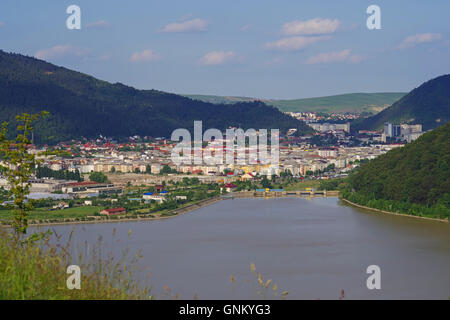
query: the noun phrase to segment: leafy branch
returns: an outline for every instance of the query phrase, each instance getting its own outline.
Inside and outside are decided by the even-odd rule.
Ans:
[[[34,130],[32,123],[40,118],[46,117],[49,113],[43,110],[41,113],[33,114],[22,113],[21,115],[16,115],[17,124],[17,135],[15,139],[11,140],[7,139],[7,122],[2,123],[0,134],[0,157],[2,160],[0,163],[0,173],[7,179],[9,186],[9,191],[8,195],[14,197],[13,208],[13,228],[17,236],[21,234],[25,234],[28,226],[28,213],[32,208],[31,203],[25,200],[30,191],[30,178],[33,173],[36,166],[40,161],[36,159],[36,155],[28,152],[28,149],[32,142],[30,136]]]

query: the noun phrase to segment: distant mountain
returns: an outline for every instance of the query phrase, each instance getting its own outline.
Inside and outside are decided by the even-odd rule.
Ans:
[[[426,82],[406,95],[398,101],[388,108],[375,115],[359,121],[352,123],[352,128],[356,130],[363,129],[367,129],[372,130],[381,128],[385,122],[402,123],[417,123],[422,124],[424,130],[432,129],[445,124],[450,120],[450,75],[444,75]]]
[[[154,90],[138,90],[119,83],[111,84],[88,75],[51,64],[44,61],[18,54],[7,53],[0,50],[0,121],[9,121],[11,129],[14,128],[15,115],[24,112],[32,113],[44,110],[51,112],[49,118],[36,124],[35,141],[49,143],[84,137],[89,138],[96,137],[100,134],[117,138],[135,135],[161,136],[170,137],[172,131],[177,128],[186,128],[192,130],[194,120],[202,120],[204,130],[210,128],[225,129],[230,126],[240,126],[245,129],[277,128],[284,131],[290,128],[297,128],[300,133],[309,133],[313,130],[302,122],[284,114],[277,109],[260,102],[237,103],[232,105],[220,105],[196,101],[182,96]]]
[[[267,104],[272,105],[285,112],[324,112],[328,113],[335,112],[364,112],[375,113],[380,111],[393,103],[405,95],[406,93],[389,92],[385,93],[353,93],[312,98],[279,100],[275,99],[262,99],[246,97],[219,96],[209,95],[185,95],[186,97],[207,102],[224,104],[229,103],[233,103],[247,101],[262,101]]]
[[[349,176],[347,180],[348,186],[342,193],[343,197],[353,202],[378,209],[413,214],[420,214],[443,218],[450,218],[450,122],[441,127],[426,133],[413,142],[408,144],[403,147],[392,150],[361,166],[357,172]]]

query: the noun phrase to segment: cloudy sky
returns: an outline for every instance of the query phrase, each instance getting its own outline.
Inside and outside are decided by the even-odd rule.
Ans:
[[[0,0],[0,49],[29,55],[112,82],[119,82],[143,89],[156,89],[170,92],[244,96],[267,98],[300,98],[354,92],[408,91],[433,77],[450,72],[450,0],[407,0],[386,1],[344,0],[340,1],[262,0],[180,0],[176,1],[56,0],[27,1],[23,0]],[[68,30],[66,26],[66,8],[74,3],[81,8],[81,30]],[[381,9],[381,30],[367,30],[367,6],[377,4]]]

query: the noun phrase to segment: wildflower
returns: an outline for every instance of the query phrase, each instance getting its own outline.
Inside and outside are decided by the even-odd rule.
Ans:
[[[261,274],[258,274],[258,282],[262,287],[263,283]]]

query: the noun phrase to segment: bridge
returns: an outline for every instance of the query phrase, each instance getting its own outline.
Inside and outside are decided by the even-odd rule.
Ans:
[[[222,198],[227,199],[239,198],[258,197],[294,197],[309,196],[307,197],[316,196],[321,196],[325,197],[330,196],[338,196],[338,191],[316,190],[309,189],[301,190],[293,190],[287,191],[280,189],[257,189],[253,191],[247,191],[233,192],[222,196]]]

